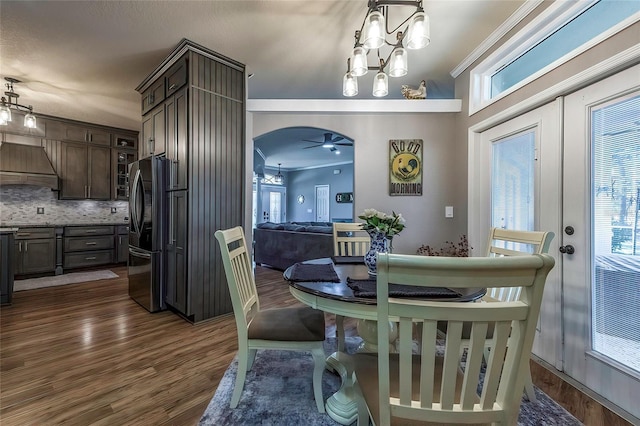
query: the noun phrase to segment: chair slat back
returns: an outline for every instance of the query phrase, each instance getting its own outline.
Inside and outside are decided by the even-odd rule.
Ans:
[[[377,307],[378,337],[380,341],[388,341],[388,321],[399,321],[399,370],[391,378],[389,345],[378,345],[380,385],[380,426],[390,424],[390,416],[419,420],[428,419],[432,422],[457,423],[516,423],[527,369],[546,278],[555,261],[548,254],[495,258],[456,258],[379,254],[377,265]],[[522,287],[522,297],[515,301],[488,303],[472,303],[445,301],[429,301],[405,298],[388,298],[389,283],[429,287],[470,288],[492,285]],[[419,363],[414,369],[411,362],[417,355],[413,354],[413,327],[417,322],[421,337]],[[437,324],[442,321],[448,322],[443,355],[438,355]],[[480,378],[484,350],[488,345],[491,349],[482,384]],[[471,340],[463,343],[463,325],[466,321],[471,323]],[[391,397],[390,383],[399,383],[397,396]],[[468,345],[463,374],[460,368],[463,350]],[[493,337],[487,340],[487,331],[490,324],[494,325]],[[419,386],[415,386],[415,377],[419,377]],[[478,396],[478,386],[483,389]]]
[[[364,256],[369,249],[370,245],[370,238],[366,231],[362,227],[363,223],[333,223],[334,256]]]
[[[242,227],[237,227],[225,230],[219,230],[215,232],[215,236],[219,243],[226,276],[238,329],[239,337],[246,337],[249,321],[250,323],[249,314],[259,310],[259,300],[248,250]]]
[[[555,236],[554,232],[534,231],[527,231],[509,230],[495,227],[490,229],[487,256],[491,257],[514,256],[521,256],[535,254],[548,253],[551,242]],[[497,300],[508,301],[517,300],[519,296],[519,288],[492,288],[487,290],[487,295]]]

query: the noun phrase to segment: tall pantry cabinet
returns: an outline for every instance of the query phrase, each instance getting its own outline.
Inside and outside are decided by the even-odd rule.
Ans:
[[[244,214],[245,98],[245,66],[188,40],[183,40],[176,48],[136,89],[142,94],[143,130],[140,142],[139,156],[162,155],[166,157],[167,170],[168,242],[166,248],[166,304],[192,322],[197,322],[233,311],[220,254],[214,234],[216,230],[243,225]]]

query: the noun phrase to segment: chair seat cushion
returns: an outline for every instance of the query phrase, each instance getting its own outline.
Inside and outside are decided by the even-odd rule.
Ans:
[[[324,312],[306,306],[304,307],[297,307],[273,309],[261,311],[256,314],[249,325],[248,334],[248,339],[256,339],[278,341],[321,341],[325,340],[325,331]]]
[[[353,360],[354,369],[361,391],[366,402],[372,417],[375,423],[379,425],[379,403],[378,392],[379,386],[377,354],[371,354],[361,353],[350,356]],[[399,368],[399,359],[397,354],[390,354],[390,395],[393,397],[399,397],[399,384],[398,380]],[[412,372],[414,372],[412,379],[412,399],[419,400],[420,373],[420,356],[415,354],[412,358]],[[435,369],[434,392],[433,402],[439,402],[440,384],[442,380],[443,357],[436,357]],[[390,424],[396,426],[439,425],[439,423],[429,422],[427,420],[421,421],[393,417]],[[456,383],[456,396],[454,399],[455,403],[459,403],[459,399],[463,378],[463,372],[459,371]]]

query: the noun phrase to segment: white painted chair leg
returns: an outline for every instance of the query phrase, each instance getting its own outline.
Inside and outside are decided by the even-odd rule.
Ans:
[[[247,371],[249,366],[248,363],[248,351],[246,347],[240,347],[238,353],[238,366],[234,389],[231,400],[230,405],[231,408],[236,408],[239,402],[243,389]]]
[[[250,349],[252,350],[248,350],[248,356],[247,367],[247,371],[250,371],[252,368],[255,358],[257,351],[256,349]]]
[[[369,413],[368,408],[365,401],[358,383],[354,375],[354,383],[353,387],[354,391],[354,395],[357,402],[357,426],[370,426],[370,417]]]
[[[525,386],[524,390],[527,397],[530,402],[535,402],[538,400],[537,399],[532,381],[530,366],[526,370],[525,382]]]
[[[312,350],[312,354],[314,361],[313,384],[314,395],[318,411],[318,412],[323,413],[325,412],[324,402],[322,390],[322,377],[325,367],[326,361],[326,357],[323,348],[317,348]]]
[[[344,320],[344,316],[340,315],[336,315],[335,322],[336,320],[336,330],[337,350],[340,352],[345,352],[345,343]]]

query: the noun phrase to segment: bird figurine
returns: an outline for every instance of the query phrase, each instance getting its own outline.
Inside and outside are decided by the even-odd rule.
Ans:
[[[401,85],[401,91],[402,95],[407,99],[426,99],[426,83],[423,79],[417,89],[412,88],[407,85]]]

